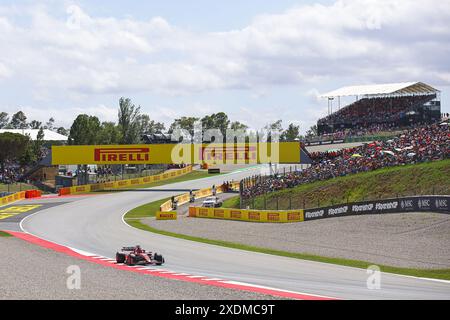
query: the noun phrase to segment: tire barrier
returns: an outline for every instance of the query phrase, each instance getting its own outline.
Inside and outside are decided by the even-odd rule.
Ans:
[[[304,213],[302,209],[298,210],[282,210],[278,211],[270,210],[258,210],[242,209],[220,208],[208,208],[191,206],[189,209],[189,217],[218,219],[227,220],[232,220],[253,222],[272,223],[285,223],[300,222],[304,221]]]
[[[187,167],[177,170],[167,171],[161,174],[131,179],[114,181],[110,182],[83,185],[63,188],[59,189],[58,193],[61,197],[62,195],[79,194],[94,191],[99,191],[113,189],[117,189],[129,186],[137,186],[154,182],[162,181],[177,177],[188,173],[192,171],[192,166],[185,166]]]
[[[5,196],[1,198],[0,199],[0,206],[5,205],[21,200],[25,199],[26,191],[22,191],[9,195]]]
[[[450,196],[417,196],[397,198],[373,201],[367,201],[344,204],[312,209],[304,209],[304,221],[343,216],[373,214],[393,213],[412,212],[427,212],[450,213]]]

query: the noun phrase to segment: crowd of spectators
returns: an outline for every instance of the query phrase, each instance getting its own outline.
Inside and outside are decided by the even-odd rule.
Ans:
[[[391,140],[383,141],[377,141],[352,148],[329,152],[319,152],[311,153],[312,165],[306,170],[290,172],[288,174],[256,177],[249,183],[244,184],[242,194],[243,198],[248,198],[306,183],[362,172],[370,171],[386,167],[424,162],[450,158],[450,125],[445,123],[418,127],[410,130],[406,130]]]
[[[22,172],[21,168],[18,164],[11,162],[7,161],[4,165],[3,169],[0,168],[0,183],[8,184],[17,182],[21,176]]]
[[[426,102],[434,98],[434,95],[430,96],[416,96],[381,98],[367,98],[361,99],[319,120],[317,125],[338,125],[343,124],[355,126],[359,124],[367,126],[373,123],[396,123],[408,113],[414,111],[416,107],[421,106]]]

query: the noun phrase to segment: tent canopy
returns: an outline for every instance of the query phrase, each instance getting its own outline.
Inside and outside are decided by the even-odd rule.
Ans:
[[[346,96],[371,96],[402,95],[424,95],[435,94],[440,91],[424,83],[420,82],[405,82],[403,83],[377,84],[373,85],[369,85],[349,86],[338,89],[321,95],[320,98],[330,98]]]

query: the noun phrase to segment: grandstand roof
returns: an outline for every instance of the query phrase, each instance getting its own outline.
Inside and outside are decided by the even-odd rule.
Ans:
[[[440,91],[424,83],[420,82],[406,82],[404,83],[397,83],[383,84],[367,85],[351,86],[343,87],[339,89],[325,93],[319,97],[328,98],[346,96],[375,96],[398,95],[419,95],[432,94]]]
[[[18,133],[24,135],[29,135],[31,139],[32,140],[36,140],[39,129],[0,129],[0,133],[8,132],[13,133]],[[44,129],[44,141],[67,141],[68,137],[47,129]]]

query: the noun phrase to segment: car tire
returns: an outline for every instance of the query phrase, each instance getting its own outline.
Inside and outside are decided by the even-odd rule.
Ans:
[[[133,266],[135,263],[134,258],[130,255],[128,255],[125,262],[126,265]]]
[[[122,253],[117,252],[116,255],[116,263],[124,263],[126,258],[126,255]]]

